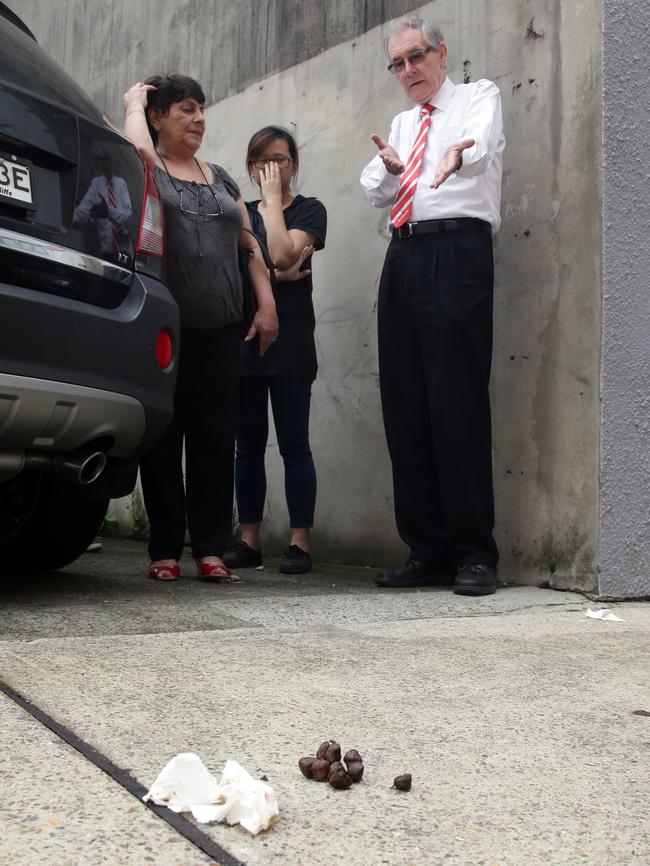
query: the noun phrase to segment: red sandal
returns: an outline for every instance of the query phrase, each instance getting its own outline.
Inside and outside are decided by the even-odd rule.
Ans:
[[[170,564],[162,564],[153,562],[150,566],[148,574],[151,579],[163,581],[168,581],[177,580],[180,576],[180,567],[177,561]]]
[[[240,582],[240,578],[232,574],[230,568],[222,563],[217,563],[198,559],[195,560],[199,578],[207,582]]]

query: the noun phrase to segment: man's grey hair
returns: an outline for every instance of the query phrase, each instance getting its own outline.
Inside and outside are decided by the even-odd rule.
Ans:
[[[445,41],[440,29],[431,22],[427,20],[415,17],[403,17],[392,22],[389,29],[389,32],[385,40],[384,46],[387,56],[390,56],[388,50],[388,43],[392,37],[406,29],[417,29],[421,31],[426,42],[430,46],[437,51],[441,42]]]

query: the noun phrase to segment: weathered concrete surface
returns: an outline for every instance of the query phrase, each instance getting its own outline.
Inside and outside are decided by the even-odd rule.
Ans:
[[[6,697],[0,694],[0,738],[2,742],[2,771],[0,775],[0,820],[2,824],[2,862],[18,866],[34,866],[45,863],[49,866],[86,866],[115,866],[119,864],[178,866],[205,864],[212,862],[107,776]]]
[[[473,601],[445,592],[394,593],[374,591],[374,569],[317,563],[316,569],[308,575],[282,575],[277,572],[277,560],[271,559],[265,568],[242,571],[244,583],[216,587],[194,579],[196,573],[192,559],[182,559],[183,579],[178,582],[156,582],[144,578],[149,564],[144,543],[104,538],[102,554],[86,554],[67,570],[30,579],[26,587],[24,576],[3,581],[0,597],[7,607],[0,606],[0,634],[7,639],[26,640],[67,636],[72,632],[78,636],[117,631],[121,634],[150,634],[288,625],[307,627],[336,623],[393,621],[398,605],[402,615],[409,618],[499,613],[544,605],[582,604],[582,596],[541,589],[532,592],[525,587],[511,587],[506,592]]]
[[[603,30],[604,74],[603,103],[603,355],[602,362],[601,493],[600,592],[615,595],[650,596],[650,452],[648,445],[650,430],[650,360],[648,275],[650,271],[650,242],[648,213],[650,202],[650,167],[647,154],[632,143],[647,140],[650,133],[650,96],[647,69],[640,73],[639,64],[646,55],[650,31],[650,8],[646,5],[605,0]]]
[[[386,245],[384,213],[370,209],[358,183],[360,169],[373,153],[370,132],[387,132],[392,116],[406,106],[401,90],[385,69],[383,25],[361,32],[407,4],[324,4],[322,13],[311,15],[312,5],[260,4],[253,23],[244,25],[249,4],[159,3],[153,16],[148,4],[115,2],[84,16],[71,0],[56,8],[26,0],[10,0],[51,50],[100,102],[116,104],[129,76],[139,77],[162,68],[176,67],[202,78],[213,98],[238,90],[209,108],[204,156],[216,160],[241,179],[244,197],[256,195],[243,173],[245,146],[252,131],[271,121],[294,130],[302,150],[300,191],[319,196],[330,210],[327,248],[313,261],[320,374],[314,388],[312,440],[319,479],[315,542],[320,557],[375,565],[403,560],[404,550],[393,525],[391,480],[379,409],[374,310],[378,280]],[[450,48],[450,76],[457,81],[486,77],[495,80],[502,90],[507,140],[503,197],[503,225],[496,242],[497,272],[493,398],[497,533],[503,556],[501,574],[511,581],[595,588],[597,575],[599,503],[598,470],[599,425],[601,45],[599,1],[497,0],[436,0],[418,8],[440,23]],[[266,546],[276,551],[286,543],[287,520],[281,469],[275,441],[270,442]],[[250,25],[270,37],[256,48],[266,78],[240,48]],[[293,19],[279,35],[277,27],[289,8]],[[261,21],[265,10],[276,9],[266,32]],[[304,28],[305,38],[292,38],[293,28]]]
[[[238,828],[214,826],[207,830],[225,849],[248,864],[402,866],[522,866],[646,866],[650,840],[647,819],[648,765],[644,759],[650,720],[632,712],[650,708],[647,673],[650,626],[650,603],[616,604],[623,623],[592,622],[583,615],[588,602],[580,595],[520,587],[500,590],[491,600],[453,599],[448,591],[386,592],[375,590],[364,571],[322,568],[302,580],[281,578],[272,570],[246,572],[240,586],[205,585],[188,578],[174,584],[155,584],[144,577],[146,551],[134,542],[108,542],[102,555],[88,555],[52,580],[45,597],[42,581],[0,591],[3,610],[0,677],[147,785],[173,753],[194,749],[217,774],[228,757],[237,759],[255,773],[267,775],[279,798],[281,818],[271,831],[253,839]],[[303,779],[295,762],[329,736],[361,751],[367,767],[363,782],[346,793]],[[40,817],[43,742],[37,736],[21,738],[25,767],[19,796],[24,808]],[[129,814],[125,862],[136,862],[150,842],[149,814]],[[10,862],[20,862],[23,842],[11,816],[2,851]],[[85,828],[69,822],[55,840],[75,853]],[[405,770],[414,773],[413,791],[401,795],[389,788],[394,775]],[[80,794],[90,784],[81,773],[76,784],[63,776],[58,799]],[[3,802],[16,798],[15,779],[3,777]],[[8,719],[10,731],[19,737],[24,723]],[[162,845],[152,862],[169,863]],[[143,824],[143,839],[132,830],[139,817]],[[182,860],[185,865],[205,862],[199,856]]]
[[[39,40],[84,87],[102,109],[119,121],[122,113],[121,95],[130,84],[153,72],[183,71],[204,83],[208,103],[215,103],[278,71],[290,69],[336,45],[349,40],[382,23],[415,8],[418,4],[412,0],[304,0],[298,6],[289,0],[169,0],[156,3],[154,15],[150,3],[119,0],[97,3],[87,0],[58,0],[44,4],[41,0],[8,0],[7,5],[23,18]]]

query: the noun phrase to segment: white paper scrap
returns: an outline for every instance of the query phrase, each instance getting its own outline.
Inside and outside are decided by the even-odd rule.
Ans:
[[[603,609],[597,610],[587,609],[586,616],[593,619],[615,622],[625,622],[625,620],[617,616],[608,609]]]
[[[253,835],[268,828],[275,822],[279,813],[277,800],[270,785],[254,778],[236,762],[230,760],[226,762],[220,784],[207,769],[197,754],[191,753],[181,753],[167,763],[143,799],[146,803],[150,798],[158,805],[166,806],[175,812],[190,811],[198,822],[205,823],[226,821],[231,825],[239,823]]]

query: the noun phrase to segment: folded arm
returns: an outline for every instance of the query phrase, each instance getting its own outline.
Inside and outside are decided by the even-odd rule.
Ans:
[[[260,179],[261,202],[259,207],[259,211],[265,226],[267,246],[275,267],[280,270],[288,269],[296,262],[303,248],[314,243],[315,239],[311,232],[298,229],[292,229],[288,230],[285,222],[282,201],[282,186],[279,166],[275,162],[271,162],[261,170]]]

